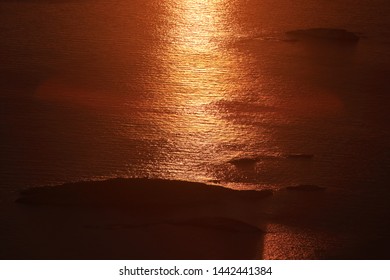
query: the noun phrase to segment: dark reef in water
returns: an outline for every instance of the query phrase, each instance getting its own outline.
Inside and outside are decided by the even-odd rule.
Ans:
[[[294,159],[311,159],[315,156],[312,154],[287,154],[286,156],[285,154],[285,158]]]
[[[252,158],[248,157],[244,157],[242,158],[238,158],[230,160],[229,163],[238,167],[252,166],[253,165],[260,160],[256,157]]]
[[[257,200],[272,195],[272,191],[268,190],[260,191],[250,191],[252,190],[239,191],[225,188],[220,186],[191,182],[173,180],[153,179],[136,178],[130,179],[117,178],[104,181],[94,181],[71,183],[64,184],[60,186],[53,186],[30,188],[22,191],[16,202],[26,204],[57,205],[68,206],[128,208],[144,206],[181,206],[210,204],[223,201],[238,200]]]
[[[294,30],[286,32],[286,35],[293,39],[298,40],[317,40],[315,41],[321,40],[339,42],[357,43],[359,41],[360,37],[356,34],[352,32],[343,29],[325,28],[312,28],[308,29],[304,29]]]

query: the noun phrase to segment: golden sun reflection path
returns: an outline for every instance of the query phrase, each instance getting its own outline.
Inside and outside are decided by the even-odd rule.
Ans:
[[[164,155],[159,165],[166,166],[166,173],[161,175],[166,177],[168,173],[170,177],[197,180],[213,179],[213,175],[204,173],[205,163],[216,164],[228,161],[232,155],[227,153],[224,147],[236,144],[243,145],[251,136],[249,131],[230,122],[221,116],[219,102],[231,99],[235,92],[244,91],[245,81],[250,75],[245,74],[245,68],[242,64],[242,58],[232,49],[227,46],[234,33],[234,29],[229,19],[229,1],[223,0],[206,1],[202,0],[191,1],[185,0],[176,0],[167,5],[167,22],[162,31],[164,44],[155,54],[159,63],[158,85],[162,87],[154,90],[159,93],[156,107],[166,107],[169,112],[165,117],[158,119],[160,132],[170,141],[171,147]]]

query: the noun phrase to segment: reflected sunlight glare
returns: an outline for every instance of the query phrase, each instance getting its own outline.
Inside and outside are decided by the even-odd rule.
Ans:
[[[242,90],[243,83],[231,82],[241,80],[246,76],[245,71],[240,64],[240,56],[226,46],[233,28],[229,23],[228,17],[227,0],[205,1],[200,0],[194,1],[180,0],[170,6],[170,16],[169,21],[173,23],[170,28],[165,34],[169,39],[156,58],[161,62],[162,72],[160,76],[163,93],[158,96],[160,106],[169,106],[175,110],[173,116],[168,119],[160,120],[160,128],[167,133],[169,138],[175,142],[175,156],[172,156],[172,150],[167,151],[170,155],[166,157],[193,172],[194,179],[199,180],[200,170],[194,169],[194,165],[200,165],[204,160],[220,162],[228,160],[229,156],[218,154],[218,150],[221,145],[244,140],[248,138],[247,132],[236,129],[234,125],[221,116],[214,105],[223,99],[230,99],[230,95],[236,91]]]

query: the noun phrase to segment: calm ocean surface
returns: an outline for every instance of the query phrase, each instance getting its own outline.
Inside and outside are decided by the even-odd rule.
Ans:
[[[327,246],[356,232],[360,220],[364,221],[364,234],[371,232],[375,242],[390,231],[388,222],[390,190],[390,143],[388,111],[390,107],[390,5],[384,0],[344,0],[340,1],[306,0],[288,1],[254,0],[198,0],[60,1],[0,1],[0,203],[25,186],[37,186],[84,180],[97,180],[115,177],[144,177],[177,179],[205,182],[217,180],[223,185],[238,189],[279,189],[290,185],[311,184],[328,187],[323,200],[312,204],[297,200],[290,210],[282,210],[283,203],[272,206],[269,211],[277,216],[271,228],[278,230],[280,224],[292,224],[292,228],[303,226],[307,244],[323,242],[310,237],[309,225],[322,234],[336,236]],[[286,40],[285,31],[312,27],[343,28],[361,35],[358,45],[344,45],[336,43],[311,44]],[[228,162],[239,157],[258,157],[259,161],[253,166],[242,168]],[[265,250],[264,258],[288,258],[287,252],[279,252],[276,245]],[[317,216],[299,219],[302,213],[313,211],[317,203],[325,207]],[[269,244],[280,242],[281,238],[290,244],[299,237],[268,236]],[[311,160],[286,158],[290,154],[314,154]],[[287,218],[285,213],[300,208],[295,216]],[[301,252],[293,252],[291,257],[310,257]],[[291,229],[280,232],[295,232]]]

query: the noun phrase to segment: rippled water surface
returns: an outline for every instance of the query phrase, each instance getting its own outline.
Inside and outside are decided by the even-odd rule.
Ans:
[[[0,1],[0,87],[1,109],[0,172],[2,192],[13,191],[24,187],[115,177],[145,177],[178,179],[207,182],[214,181],[235,189],[279,189],[290,185],[309,184],[325,186],[338,197],[344,195],[339,203],[362,212],[364,196],[376,201],[366,210],[388,215],[388,209],[381,205],[388,196],[390,158],[388,112],[389,105],[390,25],[388,18],[390,7],[386,1],[300,1],[211,0],[119,1]],[[287,40],[286,31],[313,27],[343,28],[361,35],[359,44],[311,43]],[[256,163],[243,166],[232,164],[231,159],[256,158]],[[288,256],[271,249],[264,257],[276,258]],[[290,157],[297,154],[313,155],[310,159]],[[295,242],[290,235],[283,240],[288,243]]]

